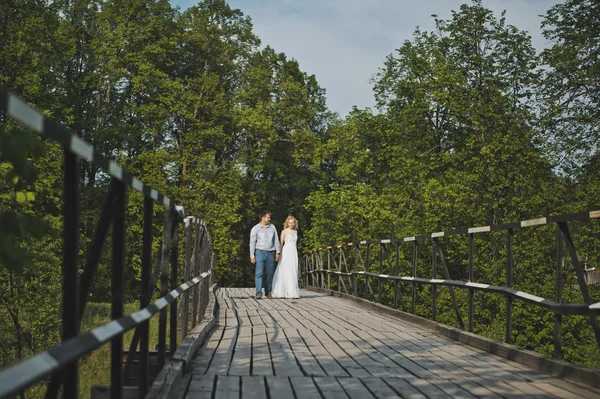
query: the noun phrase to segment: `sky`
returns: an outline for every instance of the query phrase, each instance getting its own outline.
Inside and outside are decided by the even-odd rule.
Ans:
[[[413,32],[417,26],[423,31],[433,31],[434,21],[431,15],[436,13],[440,19],[450,19],[452,10],[458,10],[461,4],[471,2],[464,0],[229,0],[230,7],[239,9],[246,15],[251,17],[255,33],[261,40],[263,47],[267,45],[298,61],[301,70],[309,74],[314,74],[321,87],[325,88],[328,108],[344,118],[353,107],[374,109],[375,103],[370,78],[382,67],[386,57],[400,47],[405,40],[412,40]],[[552,6],[563,1],[553,0],[481,0],[484,6],[494,11],[498,17],[506,9],[506,22],[530,33],[534,47],[540,52],[548,44],[542,36],[540,26],[543,14]],[[198,2],[193,0],[171,0],[172,4],[184,10]]]

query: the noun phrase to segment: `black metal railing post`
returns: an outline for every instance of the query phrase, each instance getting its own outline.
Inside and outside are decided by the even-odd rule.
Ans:
[[[115,210],[113,226],[113,246],[111,290],[112,301],[111,310],[111,319],[116,320],[123,316],[124,312],[124,281],[125,247],[125,234],[126,190],[126,186],[121,182],[116,182],[115,193]],[[111,340],[111,399],[118,399],[122,398],[123,381],[122,373],[123,335],[119,335]]]
[[[359,296],[358,287],[358,256],[357,251],[359,251],[358,245],[355,243],[353,243],[354,253],[354,257],[353,262],[354,260],[353,273],[354,280],[353,285],[353,293],[354,295]]]
[[[562,231],[572,263],[576,272],[578,283],[585,303],[590,304],[592,303],[585,278],[583,269],[576,253],[575,247],[566,222],[559,222],[559,226]],[[600,349],[600,326],[598,323],[596,314],[590,313],[590,322],[595,334],[597,345]]]
[[[331,246],[327,248],[327,288],[330,289],[331,289],[331,272],[330,274],[331,268]],[[338,289],[339,291],[339,286]]]
[[[369,274],[370,268],[370,264],[371,250],[370,243],[367,242],[366,244],[367,246],[366,251],[365,272]],[[369,295],[370,284],[369,280],[369,276],[365,273],[365,299],[369,300],[370,296]]]
[[[170,279],[170,289],[173,290],[178,287],[178,257],[179,249],[178,230],[180,218],[175,211],[173,213],[175,219],[174,224],[173,236],[171,244],[170,261],[171,268]],[[178,301],[176,298],[170,305],[170,315],[169,319],[170,341],[169,351],[171,356],[175,353],[177,345],[177,336],[178,322],[177,317]]]
[[[79,192],[80,174],[80,162],[78,157],[70,152],[65,152],[64,165],[64,196],[63,215],[64,219],[63,252],[63,342],[70,338],[77,336],[79,331],[79,312],[78,308],[79,302],[78,266],[79,246],[79,218],[80,196]],[[77,398],[79,394],[78,362],[72,364],[65,367],[62,372],[63,396],[67,398]]]
[[[169,254],[171,245],[170,245],[172,229],[175,227],[172,209],[166,207],[164,215],[164,224],[163,239],[161,251],[160,278],[160,295],[161,297],[165,296],[168,292],[169,279],[168,278]],[[167,308],[162,308],[159,314],[158,354],[158,369],[162,369],[165,363],[166,341],[167,319]]]
[[[143,223],[142,261],[141,268],[141,288],[140,309],[143,309],[150,304],[151,296],[151,285],[152,252],[153,201],[151,197],[144,196]],[[140,370],[139,377],[139,386],[138,397],[141,399],[146,396],[149,384],[148,372],[149,344],[149,321],[144,321],[140,326],[140,337],[139,366]]]
[[[379,245],[379,275],[383,274],[383,251],[385,244],[381,243]],[[382,279],[380,276],[378,279],[378,302],[382,304]]]
[[[558,303],[562,303],[562,282],[563,278],[562,274],[563,254],[563,234],[558,224],[556,227],[556,274],[555,297],[555,301]],[[553,356],[558,359],[562,359],[561,332],[562,315],[555,313],[555,317],[554,346],[554,352]]]
[[[451,277],[449,273],[448,267],[446,263],[442,248],[439,242],[438,238],[433,238],[434,243],[438,253],[443,270],[445,280],[451,280]],[[448,288],[451,298],[459,326],[463,330],[465,329],[464,325],[458,304],[455,296],[454,287],[448,285]]]
[[[416,308],[415,310],[416,302],[416,283],[413,279],[417,277],[417,241],[413,239],[413,244],[412,246],[413,250],[413,254],[412,265],[411,275],[413,278],[411,289],[412,298],[411,307],[411,313],[415,315]]]
[[[195,223],[193,223],[191,218],[184,220],[185,241],[184,248],[185,253],[184,260],[184,281],[187,281],[191,279],[191,260],[192,244],[191,246],[192,238],[192,229]],[[181,327],[182,338],[187,336],[189,319],[189,291],[183,294],[182,303],[182,308],[181,312],[182,316]]]
[[[514,233],[513,229],[507,229],[507,262],[506,285],[507,288],[512,288],[513,284],[513,272],[514,268],[513,249],[513,239]],[[505,342],[511,345],[512,341],[512,315],[513,301],[512,296],[508,295],[506,297],[506,310],[505,333]]]
[[[432,320],[436,322],[437,312],[437,286],[432,284]],[[436,250],[436,244],[435,240],[432,240],[432,278],[435,279],[437,278],[437,264],[436,259],[437,261]]]
[[[469,237],[468,248],[469,265],[468,268],[468,282],[474,282],[474,256],[473,252],[474,248],[474,234],[469,232],[468,239]],[[468,331],[473,333],[474,299],[474,289],[470,288],[468,290]]]
[[[398,276],[399,274],[399,242],[396,242],[395,248],[396,256],[394,275],[394,276]],[[398,297],[398,281],[394,279],[394,309],[398,308],[397,307]]]

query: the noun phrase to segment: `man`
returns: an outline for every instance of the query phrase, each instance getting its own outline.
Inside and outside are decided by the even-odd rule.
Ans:
[[[266,267],[266,280],[265,295],[272,300],[271,292],[275,263],[279,260],[280,254],[280,244],[276,228],[271,223],[271,214],[267,210],[260,213],[260,222],[252,228],[250,236],[250,251],[251,263],[256,265],[255,272],[256,295],[253,297],[258,299],[262,298],[262,285],[264,272]]]

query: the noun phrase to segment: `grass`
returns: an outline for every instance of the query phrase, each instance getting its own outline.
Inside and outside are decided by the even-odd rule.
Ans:
[[[93,351],[91,354],[80,359],[79,366],[79,375],[80,379],[79,392],[79,397],[84,398],[89,398],[91,393],[91,387],[95,385],[106,386],[110,386],[110,342]],[[110,303],[88,303],[86,309],[82,323],[81,333],[83,333],[110,321],[111,306]],[[149,347],[152,351],[158,343],[158,325],[159,315],[156,315],[150,319],[149,343]],[[129,349],[134,333],[134,328],[123,335],[124,349]],[[124,309],[124,314],[130,314],[140,309],[138,304],[125,304]],[[167,311],[167,333],[168,335],[168,329],[169,311]],[[169,340],[167,335],[167,345]]]

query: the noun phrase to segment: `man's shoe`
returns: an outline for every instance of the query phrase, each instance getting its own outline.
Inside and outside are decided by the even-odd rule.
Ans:
[[[268,299],[272,299],[274,298],[270,295],[268,295]]]
[[[260,299],[262,298],[262,294],[259,294],[252,296],[254,299]]]

